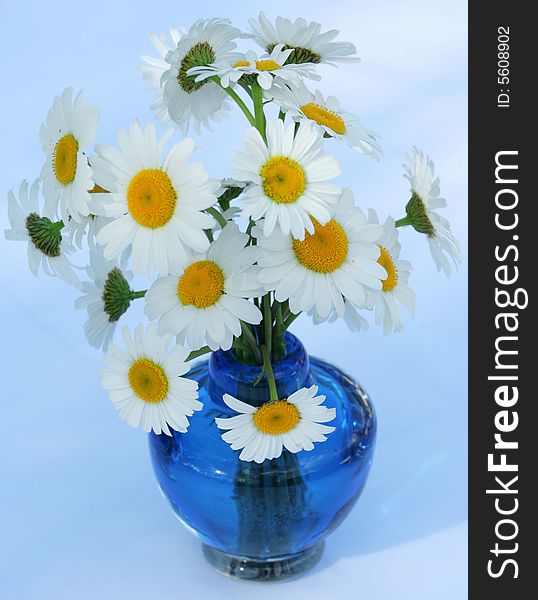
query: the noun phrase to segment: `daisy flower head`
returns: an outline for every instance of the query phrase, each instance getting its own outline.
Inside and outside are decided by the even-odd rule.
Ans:
[[[354,206],[352,192],[346,190],[325,224],[321,224],[313,217],[313,233],[307,233],[303,241],[277,231],[269,236],[264,236],[260,228],[254,228],[253,233],[258,239],[258,244],[262,251],[258,263],[260,267],[259,279],[268,291],[274,291],[276,300],[282,302],[288,300],[291,313],[310,312],[318,322],[328,320],[334,310],[339,317],[344,317],[346,300],[359,307],[365,306],[367,288],[381,289],[381,281],[387,277],[386,270],[379,264],[380,248],[375,242],[380,235],[381,226],[369,224],[361,210]]]
[[[228,223],[206,253],[193,257],[184,263],[176,274],[157,279],[146,294],[145,312],[150,320],[158,319],[158,332],[162,335],[168,333],[177,335],[180,343],[187,343],[194,351],[206,344],[213,350],[221,349],[226,350],[230,349],[234,338],[242,334],[241,321],[252,324],[260,323],[262,316],[260,310],[246,298],[264,295],[257,277],[257,267],[253,266],[257,259],[258,248],[251,246],[246,247],[248,235],[241,233],[236,224]]]
[[[192,251],[204,252],[210,244],[203,230],[214,226],[214,218],[203,212],[215,203],[216,182],[210,179],[200,164],[186,164],[195,144],[192,139],[186,139],[174,145],[162,161],[161,155],[165,144],[171,135],[171,130],[159,140],[154,126],[150,124],[143,129],[135,121],[127,131],[120,130],[118,134],[118,148],[106,145],[97,146],[92,161],[95,177],[99,185],[111,193],[102,195],[100,206],[96,208],[101,216],[116,217],[113,221],[104,225],[96,235],[97,242],[105,247],[104,256],[110,261],[132,244],[132,270],[137,275],[158,273],[165,276]]]
[[[157,57],[146,55],[141,56],[142,63],[138,66],[143,78],[147,83],[148,88],[157,92],[154,100],[150,107],[158,119],[165,125],[170,124],[170,119],[166,105],[164,101],[161,85],[161,77],[170,67],[165,58],[169,52],[175,50],[182,36],[185,32],[182,30],[173,28],[166,32],[159,34],[151,33],[150,39],[158,55]]]
[[[411,267],[410,263],[399,258],[401,247],[398,240],[398,231],[395,226],[394,218],[388,217],[383,225],[382,233],[377,242],[381,252],[378,262],[387,271],[387,276],[382,282],[382,290],[369,290],[367,293],[366,308],[375,310],[375,322],[378,325],[382,324],[385,335],[393,331],[401,332],[403,328],[399,306],[400,304],[413,315],[415,308],[415,296],[408,284]],[[378,225],[379,221],[375,211],[370,209],[368,215],[369,222]]]
[[[338,99],[333,96],[324,97],[321,91],[311,92],[302,81],[273,86],[271,96],[280,106],[282,111],[289,115],[296,121],[312,123],[321,129],[324,134],[344,142],[353,149],[379,161],[382,152],[379,141],[379,134],[363,126],[358,117],[341,109]]]
[[[146,432],[171,435],[170,428],[181,433],[186,433],[189,423],[187,418],[204,407],[198,399],[198,382],[182,377],[190,370],[187,361],[188,351],[178,344],[170,349],[172,336],[158,337],[155,324],[150,324],[145,331],[143,325],[137,326],[132,337],[127,326],[123,327],[124,352],[111,343],[109,352],[105,357],[105,366],[102,370],[102,385],[108,392],[111,400],[121,419],[133,427],[140,427]]]
[[[236,45],[233,40],[240,35],[240,31],[231,26],[229,19],[215,18],[197,20],[185,35],[179,40],[175,49],[168,52],[165,59],[169,67],[162,75],[161,80],[163,99],[171,120],[186,134],[191,123],[197,131],[203,125],[210,128],[210,119],[218,123],[227,115],[229,107],[225,101],[227,94],[216,84],[208,80],[196,81],[196,77],[188,74],[190,69],[215,63],[220,64],[232,64],[240,59],[240,54],[234,52]]]
[[[304,240],[305,232],[314,233],[312,217],[324,225],[330,218],[329,207],[337,203],[342,188],[327,182],[342,173],[336,158],[324,154],[322,134],[311,125],[301,125],[295,134],[295,126],[291,123],[287,128],[280,119],[267,125],[267,145],[256,128],[249,129],[245,142],[246,152],[235,152],[233,178],[252,184],[242,196],[243,210],[241,216],[255,220],[264,218],[263,228],[265,235],[270,235],[278,224],[284,234],[292,233],[295,238]]]
[[[123,265],[119,265],[117,260],[109,261],[104,258],[102,247],[97,246],[90,252],[90,265],[85,269],[90,281],[82,281],[81,288],[83,295],[75,301],[75,309],[87,309],[88,319],[83,327],[89,343],[93,348],[102,348],[105,352],[113,337],[119,319],[128,309],[132,298],[132,294],[129,284],[131,273],[125,269]]]
[[[292,394],[286,399],[264,403],[258,408],[245,403],[227,394],[223,398],[227,406],[239,414],[230,418],[215,418],[218,428],[226,431],[221,438],[235,450],[241,450],[239,460],[260,462],[280,457],[284,448],[290,452],[296,453],[302,450],[310,451],[314,449],[314,442],[323,442],[327,440],[326,435],[334,431],[335,427],[322,424],[331,421],[336,417],[336,409],[324,407],[325,395],[316,396],[319,388],[314,385],[308,388],[302,388]]]
[[[261,88],[266,91],[270,90],[274,83],[279,81],[292,82],[301,81],[303,77],[319,80],[321,78],[315,72],[313,64],[287,64],[286,62],[293,50],[289,49],[283,50],[283,44],[277,44],[269,55],[259,58],[254,52],[250,51],[241,59],[237,61],[232,65],[210,65],[206,67],[196,67],[190,70],[189,74],[196,75],[196,81],[202,81],[213,76],[218,76],[223,87],[229,87],[232,83],[236,83],[244,76],[250,76],[256,79]]]
[[[422,152],[413,147],[412,153],[407,156],[407,161],[404,165],[404,177],[408,179],[411,185],[411,198],[406,206],[407,218],[416,231],[427,235],[430,251],[438,271],[442,270],[449,278],[452,272],[449,257],[458,268],[461,259],[458,241],[451,232],[450,223],[436,211],[447,206],[446,198],[440,197],[440,186],[439,177],[435,178],[434,162]]]
[[[27,180],[21,183],[19,189],[18,200],[12,190],[8,194],[8,216],[11,228],[5,231],[5,236],[7,240],[25,241],[29,242],[27,247],[29,268],[36,277],[41,267],[45,274],[58,277],[72,285],[79,286],[80,282],[68,258],[68,254],[72,253],[74,250],[70,243],[63,238],[61,231],[63,225],[62,221],[54,222],[47,217],[41,216],[39,204],[39,180],[35,180],[29,188]]]
[[[86,100],[80,93],[73,99],[73,88],[66,88],[62,94],[56,97],[40,130],[40,138],[46,160],[41,172],[45,202],[45,209],[47,216],[54,217],[59,213],[65,224],[71,218],[78,222],[89,214],[90,191],[94,186],[92,171],[84,152],[95,140],[98,119],[100,112],[98,108],[89,106]]]
[[[258,19],[249,18],[250,32],[245,36],[251,38],[269,53],[278,44],[284,44],[284,48],[290,48],[294,50],[289,57],[287,62],[296,64],[305,63],[325,63],[333,65],[337,62],[347,62],[360,60],[355,56],[356,48],[351,42],[338,42],[333,40],[339,35],[339,30],[331,30],[321,33],[321,24],[314,22],[308,23],[305,19],[299,18],[294,21],[281,17],[277,17],[275,24],[271,23],[264,13],[260,12]]]

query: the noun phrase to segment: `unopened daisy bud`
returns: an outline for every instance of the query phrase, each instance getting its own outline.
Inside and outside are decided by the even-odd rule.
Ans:
[[[36,213],[31,213],[26,218],[26,227],[31,240],[35,247],[49,257],[58,257],[60,254],[60,250],[62,238],[61,231],[63,224],[62,222],[54,222],[46,217],[41,217]]]

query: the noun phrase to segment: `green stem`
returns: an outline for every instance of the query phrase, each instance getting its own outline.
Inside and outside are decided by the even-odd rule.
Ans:
[[[207,346],[204,346],[198,350],[190,352],[186,359],[186,361],[190,361],[213,351]]]
[[[291,313],[284,321],[284,329],[287,330],[290,326],[301,313],[295,314]]]
[[[252,93],[254,108],[255,121],[255,125],[262,137],[266,142],[265,121],[263,106],[263,91],[261,87],[256,82],[252,86]]]
[[[269,387],[270,397],[271,401],[279,401],[278,393],[275,380],[270,357],[270,354],[266,346],[262,344],[261,349],[263,359],[263,363],[265,371],[267,375]]]
[[[249,326],[241,320],[242,334],[250,347],[255,358],[258,363],[262,363],[262,356],[255,337]]]
[[[227,223],[226,220],[222,214],[218,210],[213,207],[211,207],[206,209],[206,212],[214,217],[222,229],[223,228],[225,227]]]
[[[142,290],[138,291],[131,291],[131,299],[143,298],[146,294],[147,290]]]
[[[400,219],[395,222],[395,227],[400,227],[410,225],[412,225],[412,221],[411,217],[407,216],[404,217]]]
[[[263,306],[264,338],[265,345],[269,353],[269,357],[271,355],[272,347],[272,321],[273,323],[272,314],[270,292],[263,297]]]
[[[256,122],[254,117],[244,102],[236,92],[230,87],[224,87],[217,76],[211,77],[211,79],[216,83],[232,98],[242,111],[251,125],[251,126],[256,127]]]
[[[286,113],[284,111],[280,110],[279,111],[278,118],[282,120],[283,122],[285,121]]]

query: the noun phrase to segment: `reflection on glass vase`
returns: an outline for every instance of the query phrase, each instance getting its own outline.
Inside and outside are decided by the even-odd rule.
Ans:
[[[310,360],[300,340],[286,332],[286,355],[273,366],[279,397],[284,399],[300,388],[315,384],[326,398],[324,405],[336,409],[336,419],[329,424],[337,429],[322,443],[316,443],[313,450],[291,453],[284,449],[281,457],[259,463],[239,460],[240,451],[234,451],[221,438],[222,431],[215,424],[215,417],[228,418],[236,414],[224,404],[222,397],[226,393],[256,407],[269,398],[267,378],[260,379],[260,366],[239,364],[231,351],[213,353],[210,360],[195,366],[189,375],[198,381],[203,410],[195,415],[186,434],[173,431],[173,436],[149,434],[149,442],[154,470],[161,490],[182,522],[201,539],[205,556],[216,569],[225,574],[246,579],[282,579],[296,576],[315,564],[321,556],[325,537],[339,525],[356,502],[366,481],[373,455],[376,431],[375,414],[369,397],[354,380],[335,367],[315,358]]]

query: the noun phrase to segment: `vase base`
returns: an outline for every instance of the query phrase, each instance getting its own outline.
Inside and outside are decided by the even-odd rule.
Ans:
[[[202,543],[203,552],[207,561],[220,573],[234,578],[257,581],[279,581],[297,577],[315,565],[321,557],[324,547],[324,541],[320,541],[313,546],[296,554],[284,556],[279,558],[263,560],[259,560],[228,554]]]

